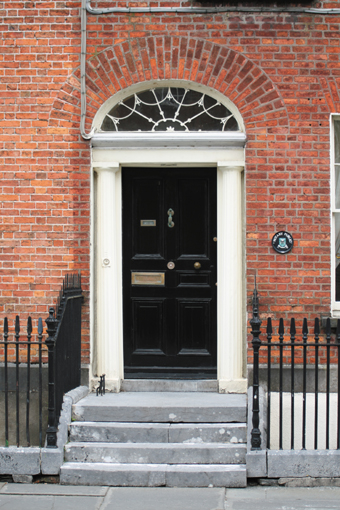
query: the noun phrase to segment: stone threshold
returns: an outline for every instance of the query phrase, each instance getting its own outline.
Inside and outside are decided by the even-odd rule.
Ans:
[[[218,381],[209,379],[203,380],[168,379],[124,379],[121,383],[121,391],[124,392],[198,392],[218,392]]]

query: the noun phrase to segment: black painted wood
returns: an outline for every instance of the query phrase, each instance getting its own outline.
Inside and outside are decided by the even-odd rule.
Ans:
[[[192,168],[161,169],[123,168],[123,304],[124,326],[124,353],[125,373],[130,377],[163,377],[180,376],[197,378],[212,377],[216,375],[217,326],[217,293],[216,282],[217,244],[213,239],[217,234],[216,169]],[[165,273],[165,286],[131,284],[132,272]],[[167,212],[171,208],[174,212],[172,219],[174,226],[169,229]],[[141,226],[141,220],[155,220],[156,226]],[[167,268],[168,261],[176,265],[172,270]],[[193,267],[196,261],[201,264],[200,270]]]

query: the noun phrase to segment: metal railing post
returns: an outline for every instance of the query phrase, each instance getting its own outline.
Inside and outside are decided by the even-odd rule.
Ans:
[[[261,450],[261,432],[259,428],[259,415],[260,411],[259,406],[259,350],[261,345],[261,341],[259,337],[261,333],[260,327],[262,322],[259,316],[258,297],[256,285],[256,276],[255,279],[252,304],[253,316],[250,322],[252,328],[251,333],[253,337],[252,343],[253,349],[253,394],[252,398],[253,402],[252,415],[252,423],[253,427],[251,433],[251,450]]]
[[[55,346],[56,340],[55,336],[58,325],[58,321],[54,316],[54,308],[49,308],[49,316],[46,320],[48,337],[45,342],[48,348],[48,425],[46,435],[48,449],[49,448],[57,447],[57,428],[56,405],[56,396],[55,391],[56,387],[55,360]]]

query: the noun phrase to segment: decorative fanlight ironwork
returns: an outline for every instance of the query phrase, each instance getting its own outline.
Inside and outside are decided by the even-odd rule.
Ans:
[[[191,131],[195,132],[202,131],[241,131],[234,115],[222,104],[214,98],[204,93],[189,89],[172,87],[159,87],[131,95],[115,105],[105,117],[101,127],[101,131],[127,131],[156,132]]]

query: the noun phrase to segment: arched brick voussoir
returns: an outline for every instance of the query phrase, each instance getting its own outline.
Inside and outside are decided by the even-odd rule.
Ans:
[[[144,38],[137,38],[115,44],[88,59],[86,80],[87,92],[87,114],[86,125],[89,129],[97,109],[115,93],[137,83],[158,79],[175,79],[187,80],[213,88],[222,93],[236,105],[244,119],[246,129],[255,130],[257,125],[262,128],[268,122],[271,127],[288,125],[288,118],[283,99],[269,77],[252,61],[244,55],[222,45],[199,39],[174,36],[152,36]]]

